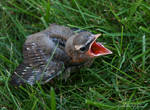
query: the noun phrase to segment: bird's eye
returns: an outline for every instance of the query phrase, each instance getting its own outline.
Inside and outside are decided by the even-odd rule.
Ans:
[[[81,51],[85,51],[86,50],[85,46],[84,46],[80,48]]]

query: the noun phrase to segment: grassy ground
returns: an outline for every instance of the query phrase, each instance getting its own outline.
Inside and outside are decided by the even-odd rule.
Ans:
[[[1,110],[47,110],[54,109],[69,110],[73,109],[82,110],[93,110],[97,109],[104,110],[145,110],[150,108],[150,0],[69,0],[1,0],[0,3],[0,106]],[[27,35],[37,32],[45,28],[51,23],[55,23],[72,27],[75,27],[88,30],[94,33],[101,33],[103,34],[99,41],[103,42],[106,46],[108,48],[113,51],[112,55],[97,58],[91,68],[83,68],[78,74],[72,74],[70,78],[66,83],[62,81],[56,81],[53,85],[49,84],[42,86],[38,86],[15,89],[8,84],[8,80],[15,69],[23,59],[22,58],[22,46]]]

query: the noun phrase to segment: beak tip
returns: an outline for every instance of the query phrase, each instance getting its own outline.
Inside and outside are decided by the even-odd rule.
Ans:
[[[101,33],[97,34],[96,33],[95,38],[97,38],[101,36]]]
[[[113,52],[109,50],[109,54],[113,54]]]
[[[107,52],[105,53],[109,54],[113,54],[113,52],[108,49],[107,48]]]

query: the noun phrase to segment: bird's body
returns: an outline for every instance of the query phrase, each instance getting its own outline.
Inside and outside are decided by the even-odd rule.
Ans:
[[[49,81],[60,74],[65,75],[83,66],[88,64],[88,65],[92,63],[93,58],[80,52],[75,50],[74,45],[78,48],[82,43],[86,43],[88,39],[88,38],[84,37],[80,37],[82,34],[82,36],[86,35],[91,36],[92,34],[88,32],[81,32],[77,33],[75,32],[71,29],[67,27],[53,24],[50,27],[43,31],[28,36],[24,44],[23,49],[23,53],[24,59],[23,63],[18,66],[15,71],[12,77],[11,83],[15,85],[22,85],[26,83],[31,84],[29,85],[34,85],[36,82],[45,83]],[[111,53],[106,53],[109,54]]]

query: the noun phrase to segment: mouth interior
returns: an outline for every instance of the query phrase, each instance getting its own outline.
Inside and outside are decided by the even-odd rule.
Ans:
[[[111,54],[112,52],[103,46],[101,43],[94,41],[91,45],[89,49],[91,55],[96,56],[102,55]]]

